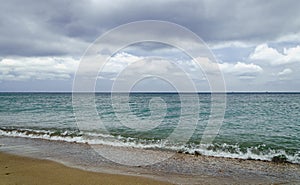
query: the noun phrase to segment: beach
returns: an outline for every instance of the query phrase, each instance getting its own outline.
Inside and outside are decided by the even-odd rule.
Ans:
[[[67,167],[64,165],[47,160],[41,160],[13,155],[4,153],[0,153],[0,185],[16,184],[29,185],[35,184],[52,185],[70,185],[68,184],[77,185],[82,185],[86,184],[93,185],[116,185],[120,184],[127,185],[131,185],[146,184],[151,185],[160,184],[165,185],[169,184],[169,183],[141,177],[125,175],[106,174],[97,172],[91,172],[78,169],[74,168]]]
[[[0,137],[1,165],[1,176],[8,182],[3,184],[27,183],[34,182],[37,184],[77,184],[113,184],[152,184],[251,184],[300,184],[300,165],[288,163],[277,163],[266,161],[236,159],[198,155],[199,156],[180,153],[173,153],[174,155],[168,159],[151,165],[143,166],[132,166],[117,164],[102,157],[92,148],[86,144],[73,143],[13,137]],[[99,145],[99,150],[112,151],[116,149],[125,153],[129,152],[133,155],[137,155],[154,152],[149,150],[110,146],[104,145]],[[156,151],[159,155],[163,155],[167,151]],[[41,178],[42,182],[35,182]],[[126,155],[123,159],[128,159]],[[18,158],[16,155],[22,156]],[[99,179],[103,181],[96,181]]]

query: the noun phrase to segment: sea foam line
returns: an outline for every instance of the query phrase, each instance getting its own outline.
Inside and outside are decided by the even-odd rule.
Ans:
[[[154,140],[147,141],[145,140],[133,138],[127,138],[120,136],[114,136],[107,134],[96,133],[86,132],[78,132],[76,136],[72,131],[65,131],[60,133],[60,135],[53,135],[55,132],[47,130],[43,130],[21,129],[17,130],[9,129],[0,129],[0,136],[19,137],[25,138],[42,139],[54,141],[62,141],[76,143],[83,143],[93,145],[97,145],[97,144],[114,146],[119,147],[131,147],[143,149],[158,149],[176,151],[180,151],[184,153],[190,154],[194,154],[196,153],[208,156],[223,157],[227,158],[250,159],[259,160],[272,161],[273,157],[276,156],[282,155],[286,156],[288,162],[300,164],[300,151],[294,155],[289,155],[283,150],[274,150],[270,149],[267,153],[253,153],[252,150],[258,148],[256,147],[247,148],[246,152],[241,151],[238,145],[229,145],[225,143],[220,147],[216,150],[211,150],[207,148],[212,147],[214,145],[205,146],[195,145],[191,146],[173,145],[168,144],[166,141]],[[229,147],[234,148],[234,152],[225,151],[221,150]]]

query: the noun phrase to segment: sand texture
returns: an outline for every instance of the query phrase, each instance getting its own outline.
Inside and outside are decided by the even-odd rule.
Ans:
[[[42,160],[23,157],[8,154],[0,153],[0,184],[3,185],[46,185],[96,185],[131,185],[146,184],[150,185],[165,184],[170,184],[166,182],[154,181],[156,180],[140,177],[131,176],[108,174],[100,173],[84,171],[83,170],[67,167],[61,164],[46,160]]]

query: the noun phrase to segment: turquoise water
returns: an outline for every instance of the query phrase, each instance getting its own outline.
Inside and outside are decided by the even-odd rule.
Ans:
[[[270,160],[277,155],[285,155],[291,163],[300,163],[300,94],[294,93],[239,93],[227,94],[227,102],[224,120],[219,133],[212,144],[208,146],[200,145],[201,137],[210,117],[211,105],[211,94],[199,94],[200,105],[199,110],[199,119],[193,135],[187,143],[166,143],[165,139],[171,134],[178,125],[180,118],[187,115],[181,115],[181,108],[179,94],[157,93],[130,93],[129,104],[130,110],[117,112],[126,118],[127,114],[132,114],[141,120],[147,121],[151,115],[151,105],[155,109],[161,108],[149,103],[154,98],[161,98],[166,104],[166,111],[163,117],[151,117],[152,122],[159,122],[158,126],[147,131],[138,131],[123,124],[113,108],[110,94],[100,93],[95,95],[95,103],[98,114],[108,132],[94,127],[82,131],[78,127],[73,110],[71,93],[0,93],[0,136],[27,137],[40,139],[59,140],[70,142],[82,142],[92,144],[106,144],[110,145],[173,150],[181,150],[190,153],[197,151],[205,155],[251,159]],[[89,123],[89,114],[86,114],[86,122]],[[191,102],[191,110],[193,105]]]

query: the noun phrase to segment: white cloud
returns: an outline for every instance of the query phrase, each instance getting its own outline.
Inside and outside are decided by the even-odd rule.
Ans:
[[[16,58],[5,58],[0,61],[0,80],[13,81],[43,80],[55,80],[70,79],[75,73],[80,61],[74,59],[70,57],[20,57]],[[142,73],[146,74],[154,71],[157,73],[172,73],[173,68],[169,66],[166,62],[162,62],[158,61],[154,62],[144,57],[132,55],[124,52],[121,52],[110,58],[110,59],[99,74],[98,78],[111,79],[115,79],[116,75],[123,71],[123,70],[127,68],[131,71],[132,75],[136,75],[136,73]],[[84,62],[91,62],[85,65],[87,71],[94,71],[97,66],[97,61],[88,60]],[[135,62],[138,62],[132,67],[128,67]],[[188,66],[189,68],[194,67],[192,66]]]
[[[300,42],[300,32],[292,34],[288,34],[280,37],[275,41],[278,42]]]
[[[137,61],[145,59],[143,58],[145,57],[141,57],[135,56],[125,52],[120,52],[122,53],[118,53],[112,57],[110,59],[105,65],[102,71],[103,72],[118,73],[122,71],[125,68],[132,63]]]
[[[186,60],[176,60],[170,61],[165,58],[156,57],[152,58],[153,57],[136,56],[125,52],[121,52],[110,58],[110,59],[105,65],[101,72],[99,74],[102,78],[115,79],[115,76],[122,72],[122,71],[126,69],[128,74],[134,75],[141,74],[149,74],[154,72],[157,74],[168,74],[177,75],[175,68],[179,67],[182,70],[189,76],[196,79],[203,78],[202,72],[198,65],[196,65],[194,61]],[[210,61],[206,58],[197,58],[197,62],[201,62],[201,66],[205,68],[208,72],[212,72],[212,66],[208,64]],[[218,67],[217,64],[214,65]],[[182,75],[182,73],[179,74]]]
[[[223,73],[232,74],[238,76],[242,79],[248,79],[256,77],[258,75],[263,72],[263,69],[259,66],[252,63],[248,64],[240,62],[235,63],[237,64],[227,63],[223,63],[219,64],[220,67]]]
[[[184,61],[180,60],[175,62],[185,73],[193,79],[203,80],[204,74],[206,73],[218,75],[220,71],[226,74],[230,74],[236,76],[240,79],[252,79],[263,72],[263,69],[258,65],[251,63],[250,64],[239,62],[235,63],[219,63],[221,64],[211,62],[208,58],[203,57],[199,57],[194,61],[200,64],[196,65],[193,61]],[[176,75],[175,70],[170,66],[165,64],[169,63],[157,60],[153,61],[145,57],[136,56],[123,52],[117,54],[113,57],[110,60],[102,70],[103,74],[104,75],[100,74],[100,78],[107,78],[111,79],[111,73],[117,74],[126,68],[128,68],[127,75],[130,73],[132,75],[152,73],[154,71],[157,73],[163,74],[161,73]],[[110,73],[107,77],[105,73]],[[130,65],[135,63],[133,66]],[[200,65],[202,69],[199,68]],[[134,62],[140,61],[137,63]]]
[[[220,70],[218,63],[214,62],[212,62],[209,58],[205,57],[199,57],[195,58],[195,61],[201,68],[205,73],[211,73],[218,74],[218,73]]]
[[[291,74],[293,71],[289,68],[287,68],[282,71],[278,73],[278,76],[285,76]]]
[[[33,79],[42,80],[48,79],[52,80],[57,79],[67,79],[71,78],[71,75],[74,74],[80,61],[78,61],[70,57],[23,57],[21,58],[5,58],[0,61],[0,80],[15,81],[20,81]]]
[[[283,52],[284,53],[281,53],[275,49],[270,47],[266,44],[261,44],[256,47],[254,51],[250,56],[249,59],[252,60],[260,61],[268,63],[275,66],[276,65],[290,64],[291,63],[300,62],[300,47],[299,45],[295,47],[291,48],[285,48]]]
[[[284,70],[277,73],[277,75],[280,81],[281,80],[289,80],[290,78],[290,74],[294,73],[293,72],[290,68],[288,68],[284,69]]]

